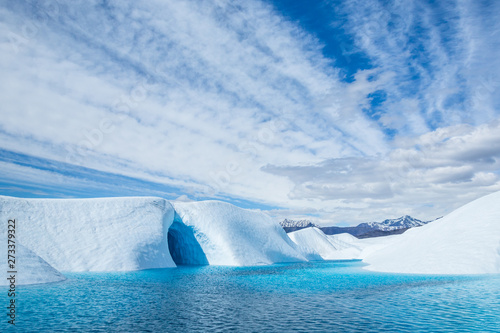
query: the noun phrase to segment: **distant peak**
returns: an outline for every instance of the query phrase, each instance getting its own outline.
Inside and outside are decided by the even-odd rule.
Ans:
[[[280,224],[282,227],[291,228],[295,228],[318,227],[318,226],[308,220],[298,220],[284,219],[284,220],[280,222]]]

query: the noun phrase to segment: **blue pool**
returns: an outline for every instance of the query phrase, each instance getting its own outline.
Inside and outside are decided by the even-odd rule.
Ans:
[[[287,264],[255,267],[218,267],[212,266],[186,267],[119,273],[67,273],[68,280],[61,283],[19,287],[16,332],[177,332],[196,331],[221,332],[422,332],[500,332],[500,276],[453,277],[447,276],[415,276],[374,273],[363,270],[360,261],[326,262]],[[4,315],[0,328],[2,332],[11,330]]]

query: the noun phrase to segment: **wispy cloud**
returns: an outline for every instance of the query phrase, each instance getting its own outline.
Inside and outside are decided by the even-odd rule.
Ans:
[[[84,2],[72,4],[72,8],[60,7],[57,18],[48,21],[38,34],[18,53],[9,52],[9,42],[2,45],[5,55],[2,103],[10,110],[2,124],[5,140],[4,148],[56,159],[69,156],[72,162],[105,171],[115,171],[134,176],[142,176],[146,173],[169,177],[174,184],[181,185],[186,178],[195,185],[211,183],[210,173],[225,169],[229,161],[242,161],[241,145],[248,142],[257,146],[258,154],[241,162],[248,179],[232,180],[237,189],[224,188],[234,194],[258,196],[262,186],[251,179],[261,179],[267,184],[283,193],[286,182],[270,178],[258,169],[264,163],[309,163],[337,155],[353,146],[373,145],[373,140],[355,135],[356,127],[364,127],[364,119],[359,110],[352,109],[348,120],[314,106],[314,102],[327,96],[340,98],[343,90],[327,60],[322,57],[313,39],[294,26],[274,15],[270,7],[257,2],[249,2],[241,8],[225,2],[206,4],[198,2],[180,2],[133,6],[117,3],[104,7],[96,3]],[[287,143],[264,143],[256,135],[271,120],[285,116],[290,120],[283,128],[271,129]],[[11,10],[9,22],[16,22],[16,15],[28,20],[39,8],[25,6]],[[112,130],[95,134],[104,120]],[[368,134],[376,138],[376,130],[367,129]],[[36,66],[25,66],[34,61]],[[15,28],[13,24],[3,31]]]
[[[62,195],[51,175],[60,174],[64,164],[117,176],[165,186],[148,193],[247,200],[336,221],[362,218],[352,212],[365,207],[364,215],[389,214],[389,200],[399,201],[399,213],[409,202],[405,194],[411,184],[419,187],[418,193],[457,186],[477,185],[469,197],[496,189],[496,163],[462,161],[463,154],[451,157],[436,167],[414,168],[396,179],[381,178],[372,174],[392,174],[407,163],[404,154],[421,154],[414,140],[426,140],[444,131],[464,131],[477,138],[474,127],[452,127],[464,123],[477,127],[498,117],[498,41],[492,36],[498,24],[490,12],[498,11],[498,5],[481,6],[471,2],[433,5],[418,1],[387,4],[376,1],[340,2],[331,7],[332,21],[341,12],[345,37],[355,41],[356,49],[346,51],[366,54],[372,68],[357,71],[351,83],[345,81],[334,59],[324,53],[324,41],[289,18],[285,19],[271,3],[253,0],[238,4],[230,1],[150,1],[146,3],[123,1],[74,1],[70,4],[53,0],[45,3],[7,2],[0,9],[1,94],[0,149],[54,162],[52,169],[41,169],[28,163],[22,168],[3,154],[1,168],[13,184],[26,184],[23,174],[49,192]],[[114,187],[104,180],[77,172],[63,175],[65,188],[82,187],[87,195],[104,183],[107,193],[137,193],[141,183],[127,183],[126,188]],[[437,195],[412,199],[435,198],[435,208],[427,211],[428,216],[455,205]],[[486,151],[483,156],[495,159],[495,151]],[[446,137],[470,139],[454,132]],[[425,149],[429,152],[440,145],[435,143]],[[425,155],[426,162],[438,160]],[[482,140],[477,145],[487,149]]]
[[[386,83],[382,89],[386,91],[387,97],[379,122],[384,126],[396,129],[402,134],[421,134],[430,129],[462,123],[479,124],[490,121],[498,116],[497,108],[500,100],[497,96],[500,88],[498,58],[494,56],[500,48],[498,38],[493,38],[491,34],[500,27],[499,22],[493,18],[500,12],[499,4],[495,2],[480,3],[472,1],[463,1],[429,2],[417,0],[400,2],[370,1],[348,1],[336,6],[337,10],[344,13],[348,18],[345,28],[355,37],[358,52],[366,53],[371,60],[372,66],[381,72],[390,72],[394,74],[392,80]]]
[[[366,219],[366,212],[371,211],[370,218],[383,218],[388,215],[395,216],[410,213],[425,219],[435,218],[480,196],[500,189],[500,122],[475,127],[468,125],[460,125],[438,129],[415,138],[401,140],[387,155],[375,157],[343,158],[328,160],[315,166],[289,167],[266,166],[265,171],[287,177],[296,184],[290,196],[298,202],[311,201],[310,205],[317,208],[325,220],[344,220],[349,221]],[[353,205],[363,209],[353,210]],[[330,207],[324,204],[330,201]]]

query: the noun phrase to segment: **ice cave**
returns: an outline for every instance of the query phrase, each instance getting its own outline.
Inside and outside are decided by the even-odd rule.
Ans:
[[[171,256],[176,265],[208,265],[209,263],[206,256],[194,235],[193,228],[185,225],[182,222],[174,221],[168,231],[168,245]]]

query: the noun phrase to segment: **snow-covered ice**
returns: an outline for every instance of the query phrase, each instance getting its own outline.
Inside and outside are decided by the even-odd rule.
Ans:
[[[356,237],[348,233],[340,233],[342,234],[327,235],[327,237],[335,242],[341,242],[345,244],[353,244],[359,241],[360,240]]]
[[[471,274],[500,273],[500,191],[476,200],[454,211],[443,218],[421,227],[408,230],[403,234],[398,236],[388,245],[365,256],[364,261],[370,264],[367,269],[377,271],[404,273],[433,274]]]
[[[8,219],[16,219],[16,239],[43,259],[54,268],[62,272],[67,271],[118,271],[168,267],[176,267],[169,253],[166,236],[175,212],[169,202],[163,199],[150,197],[107,198],[93,199],[25,199],[6,197],[0,197],[0,221],[7,223]],[[6,232],[6,227],[0,231],[0,237],[5,238],[1,234]]]
[[[329,258],[332,253],[336,252],[336,248],[332,245],[322,231],[315,227],[308,227],[300,230],[288,233],[289,238],[291,239],[308,258],[310,260],[320,260]]]
[[[57,282],[62,281],[66,279],[63,275],[52,267],[45,261],[30,250],[18,243],[15,246],[15,254],[14,254],[16,263],[15,286],[24,285]],[[0,242],[2,248],[0,251],[0,267],[2,267],[0,275],[0,285],[7,285],[11,283],[6,279],[12,275],[7,272],[7,246],[6,237],[1,239],[5,241]]]
[[[360,245],[361,240],[347,233],[341,233],[343,234],[327,235],[326,236],[330,242],[334,245],[337,250],[342,250],[354,248],[360,250],[363,248]]]
[[[294,262],[306,260],[305,256],[290,239],[280,225],[272,220],[267,214],[261,212],[242,209],[228,203],[216,201],[201,201],[203,202],[173,203],[176,213],[174,224],[181,223],[188,227],[206,257],[207,262],[212,265],[222,265],[245,266],[276,263],[281,262]],[[189,236],[188,243],[192,244],[193,237]],[[201,259],[197,254],[196,258]]]
[[[452,274],[500,273],[500,191],[472,202],[439,220],[418,228],[411,229],[401,235],[363,239],[344,234],[327,236],[317,228],[307,228],[288,234],[264,212],[242,209],[227,203],[216,201],[188,202],[170,202],[164,199],[152,197],[106,198],[94,199],[23,199],[0,196],[0,221],[16,218],[16,240],[25,247],[19,247],[19,255],[23,262],[25,283],[40,283],[64,279],[58,271],[120,271],[153,268],[174,267],[178,264],[202,264],[244,266],[312,260],[363,259],[370,264],[369,270],[408,273]],[[0,229],[0,237],[6,241],[6,227]]]
[[[361,249],[357,244],[357,238],[349,235],[349,237],[344,234],[328,236],[324,234],[321,230],[315,227],[307,228],[292,232],[288,234],[290,238],[306,252],[310,255],[317,253],[322,259],[329,260],[358,259]]]
[[[165,199],[152,197],[105,198],[93,199],[25,199],[0,196],[0,219],[4,221],[15,218],[17,226],[16,239],[38,255],[50,265],[61,272],[94,271],[122,271],[155,268],[174,267],[178,264],[253,265],[302,261],[308,260],[297,245],[291,241],[282,228],[265,213],[243,209],[227,203],[214,201],[175,203],[175,212],[171,203]],[[3,228],[0,235],[5,240],[7,228]]]
[[[352,244],[355,245],[361,249],[361,251],[359,254],[358,259],[363,259],[371,254],[384,248],[388,246],[394,242],[401,237],[401,234],[395,234],[393,235],[386,236],[367,238],[359,239]]]
[[[361,259],[370,254],[384,248],[396,240],[401,235],[394,235],[379,237],[360,239],[347,233],[328,235],[324,234],[321,229],[313,227],[309,227],[288,234],[291,239],[299,246],[303,253],[307,254],[309,260],[319,260],[317,259],[332,260]],[[314,255],[318,256],[321,258],[315,258]]]

